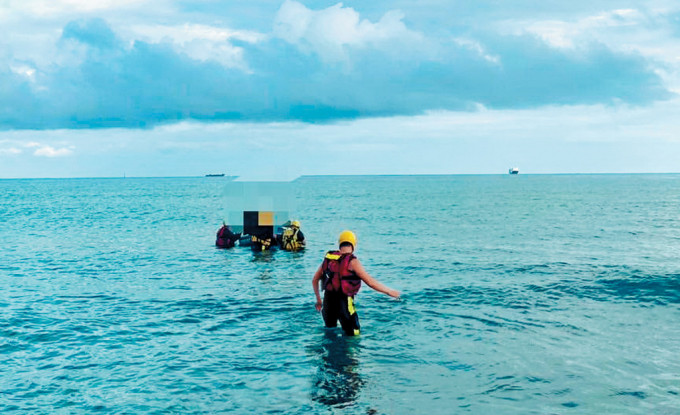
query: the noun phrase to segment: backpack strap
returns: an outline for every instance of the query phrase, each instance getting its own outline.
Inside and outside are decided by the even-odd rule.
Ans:
[[[342,255],[337,251],[328,251],[325,256],[322,265],[323,277],[322,286],[325,291],[329,286],[333,287],[333,283],[336,276],[336,272],[333,272],[330,266],[330,262],[333,261],[337,262],[341,259]],[[340,267],[340,263],[338,263],[338,271]],[[339,286],[340,282],[338,279],[337,285]],[[340,287],[335,287],[336,290]],[[338,275],[339,278],[339,272]]]

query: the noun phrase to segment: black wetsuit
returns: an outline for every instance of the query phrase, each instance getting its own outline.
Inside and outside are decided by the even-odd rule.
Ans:
[[[258,252],[271,249],[277,247],[277,240],[275,236],[271,233],[263,233],[265,234],[252,235],[251,240],[251,250]]]
[[[325,290],[323,300],[322,314],[324,321],[326,327],[337,327],[337,321],[339,320],[343,330],[348,336],[352,336],[360,334],[360,329],[359,318],[354,306],[354,298],[348,296],[341,291],[337,291]]]
[[[305,239],[304,234],[303,235],[302,231],[298,230],[298,232],[296,234],[296,238],[298,242],[303,243]]]

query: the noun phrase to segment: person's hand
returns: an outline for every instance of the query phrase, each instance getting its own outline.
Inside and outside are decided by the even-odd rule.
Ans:
[[[396,299],[400,299],[400,292],[396,290],[390,289],[388,293],[388,295]]]
[[[315,305],[316,309],[318,312],[321,311],[322,307],[322,303],[321,301],[317,301]]]

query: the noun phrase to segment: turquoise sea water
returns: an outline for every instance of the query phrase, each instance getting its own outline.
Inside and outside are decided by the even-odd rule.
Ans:
[[[441,414],[458,413],[535,414],[604,413],[627,414],[677,414],[680,410],[680,175],[501,175],[479,176],[304,177],[294,182],[299,218],[309,242],[307,252],[254,254],[245,248],[218,250],[212,245],[221,220],[224,180],[201,178],[20,180],[0,180],[0,413],[137,413],[272,413]],[[385,284],[404,292],[399,302],[364,287],[356,299],[363,332],[359,338],[346,338],[335,330],[325,330],[315,309],[310,277],[343,228],[355,229],[360,241],[357,253],[369,272]]]

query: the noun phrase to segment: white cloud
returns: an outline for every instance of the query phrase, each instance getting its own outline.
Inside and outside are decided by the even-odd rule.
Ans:
[[[581,47],[599,43],[618,53],[634,53],[649,59],[651,64],[657,63],[656,73],[665,81],[668,88],[675,91],[680,90],[680,39],[676,36],[677,30],[673,16],[678,10],[664,9],[647,10],[643,9],[616,9],[574,20],[526,20],[508,21],[501,24],[502,31],[518,35],[529,34],[539,38],[552,47],[571,51],[577,53]]]
[[[247,65],[243,57],[243,48],[233,45],[230,41],[235,40],[253,44],[261,41],[267,37],[259,32],[233,30],[226,28],[195,24],[186,24],[174,26],[154,25],[137,25],[121,29],[125,37],[136,40],[142,40],[152,43],[170,42],[174,49],[198,61],[215,61],[228,68],[239,68],[247,70]]]
[[[648,24],[648,19],[642,12],[632,9],[620,9],[601,13],[573,21],[548,20],[529,22],[516,22],[517,32],[534,34],[542,39],[547,43],[558,48],[576,48],[580,42],[596,40],[604,33],[615,31],[630,31],[639,26]]]
[[[62,14],[70,14],[80,12],[99,12],[114,9],[118,9],[127,8],[131,6],[138,6],[142,3],[149,3],[148,1],[140,0],[43,0],[6,0],[8,9],[22,11],[29,14],[43,16]]]
[[[471,39],[462,38],[458,38],[453,41],[458,45],[464,47],[477,53],[481,57],[487,61],[494,64],[498,65],[500,62],[500,56],[490,54],[484,47],[481,43]]]
[[[35,78],[36,70],[34,67],[28,65],[22,64],[13,65],[9,68],[15,73],[24,77],[31,82],[35,82]]]
[[[402,47],[406,44],[415,44],[424,40],[422,35],[407,28],[402,20],[404,16],[401,11],[389,11],[376,23],[361,19],[359,13],[350,7],[345,7],[340,3],[325,9],[317,11],[310,10],[300,3],[292,0],[287,0],[281,7],[276,17],[274,29],[274,34],[292,44],[296,45],[302,49],[317,54],[327,61],[339,61],[348,59],[347,49],[386,46],[392,42],[400,42]]]
[[[0,155],[14,155],[21,154],[22,152],[22,150],[14,147],[9,147],[11,148],[0,148]]]
[[[32,153],[36,156],[53,157],[59,157],[71,155],[73,153],[71,149],[65,147],[56,149],[53,147],[48,145],[44,145],[39,147]]]
[[[618,9],[588,17],[580,21],[579,24],[584,27],[611,27],[634,26],[645,20],[644,14],[637,10],[633,9]]]
[[[161,41],[166,38],[171,39],[174,43],[183,44],[197,40],[203,40],[215,42],[224,42],[232,39],[239,40],[250,43],[257,43],[266,37],[262,34],[250,31],[229,30],[231,29],[198,24],[186,24],[182,25],[169,26],[157,25],[135,25],[130,28],[131,31],[156,43]]]
[[[71,145],[65,145],[57,146],[49,145],[34,141],[25,141],[14,138],[16,139],[0,140],[0,144],[10,145],[4,148],[0,148],[0,155],[15,155],[22,154],[23,152],[22,148],[31,150],[34,156],[55,158],[53,157],[62,157],[72,155],[74,147]],[[36,134],[35,130],[32,134]],[[21,136],[20,134],[17,138]]]

